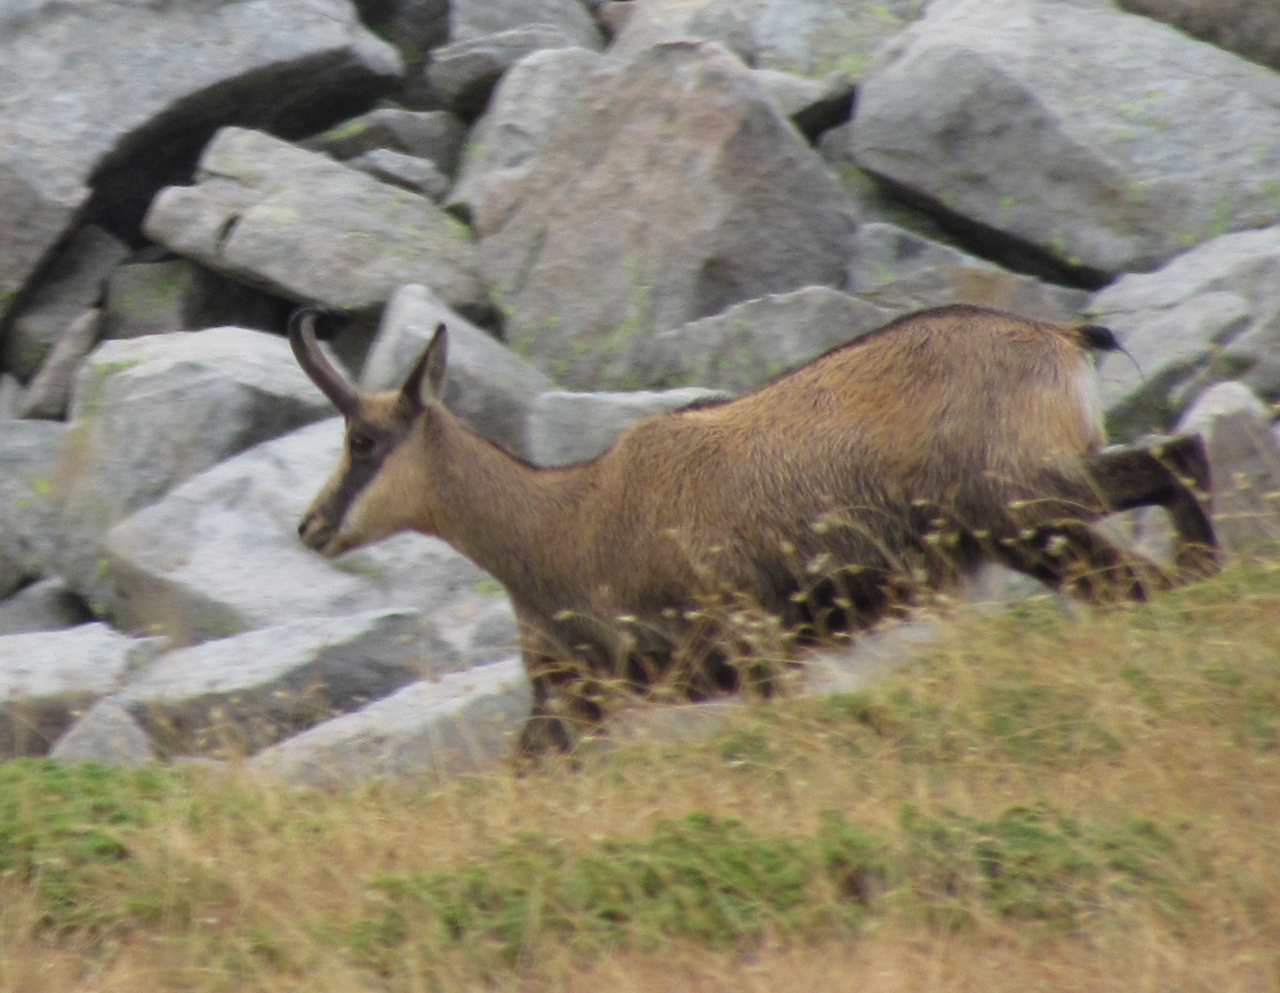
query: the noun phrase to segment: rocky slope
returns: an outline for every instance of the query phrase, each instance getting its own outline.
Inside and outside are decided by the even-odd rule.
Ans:
[[[1128,352],[1102,361],[1103,401],[1116,439],[1181,427],[1205,432],[1214,461],[1218,525],[1234,550],[1275,536],[1280,471],[1269,406],[1280,398],[1280,17],[1253,5],[1251,32],[1207,5],[1105,0],[365,0],[184,0],[160,6],[108,1],[0,6],[0,755],[45,754],[121,762],[240,753],[278,774],[313,782],[488,764],[506,755],[530,692],[514,655],[514,620],[497,584],[443,543],[408,534],[327,563],[296,542],[295,519],[333,463],[342,435],[328,403],[296,367],[280,332],[294,305],[318,304],[343,316],[327,348],[369,389],[396,385],[439,320],[452,329],[447,404],[498,445],[546,466],[591,456],[636,418],[708,395],[740,393],[906,312],[947,302],[972,302],[1052,318],[1084,317],[1113,327]],[[815,686],[847,685],[884,650],[824,664]],[[1149,516],[1128,524],[1158,543],[1159,525]]]

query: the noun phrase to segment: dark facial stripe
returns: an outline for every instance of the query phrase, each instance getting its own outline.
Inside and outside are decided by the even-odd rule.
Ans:
[[[335,530],[339,529],[342,521],[350,507],[381,470],[384,458],[355,460],[348,455],[348,468],[330,497],[325,503],[323,510],[324,518],[331,522]]]

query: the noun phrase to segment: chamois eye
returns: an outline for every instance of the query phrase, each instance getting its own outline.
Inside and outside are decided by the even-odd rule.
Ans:
[[[352,433],[348,439],[348,443],[350,450],[353,455],[361,456],[370,454],[373,450],[375,443],[373,438],[366,434],[360,433]]]

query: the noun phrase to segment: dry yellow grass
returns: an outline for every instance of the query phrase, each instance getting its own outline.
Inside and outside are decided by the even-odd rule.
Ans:
[[[470,779],[375,786],[343,795],[298,791],[252,781],[240,772],[174,776],[144,800],[139,822],[100,826],[120,855],[72,868],[73,890],[50,888],[65,866],[56,846],[29,872],[0,869],[0,993],[258,990],[334,993],[362,990],[540,989],[571,991],[1044,990],[1280,990],[1280,564],[1237,565],[1218,578],[1138,607],[1089,612],[1069,621],[1047,605],[952,618],[940,648],[864,695],[753,706],[731,728],[707,742],[622,748],[520,777],[505,771]],[[709,943],[677,935],[654,941],[532,929],[511,958],[473,936],[451,943],[427,936],[426,912],[410,897],[397,904],[378,880],[401,883],[476,866],[501,880],[513,863],[502,853],[531,834],[562,852],[568,865],[628,840],[645,845],[661,824],[697,814],[738,820],[751,837],[810,843],[831,811],[885,845],[885,866],[867,906],[844,901],[821,878],[806,891],[806,903],[742,939]],[[996,892],[1000,878],[937,867],[950,856],[927,839],[938,824],[976,837],[1015,809],[1033,809],[1069,848],[1078,825],[1080,853],[1104,852],[1094,874],[1045,876],[1051,911],[1039,914],[1026,894],[1007,899]],[[36,771],[7,785],[19,827],[36,823],[43,801]],[[394,917],[404,932],[388,936],[377,928]],[[0,867],[7,842],[0,812]]]

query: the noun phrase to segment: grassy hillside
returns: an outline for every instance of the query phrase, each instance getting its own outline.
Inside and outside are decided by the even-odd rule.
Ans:
[[[0,767],[0,993],[172,990],[298,991],[528,989],[579,991],[972,990],[1280,990],[1280,563],[1240,564],[1217,578],[1142,606],[1064,616],[1048,603],[948,620],[943,646],[865,694],[757,705],[709,742],[607,749],[535,772],[373,787],[339,795],[258,785],[241,773],[159,770],[124,772],[23,761]]]

